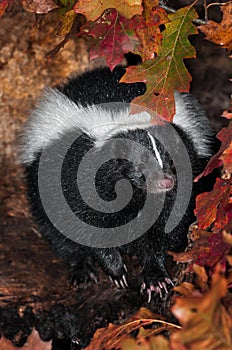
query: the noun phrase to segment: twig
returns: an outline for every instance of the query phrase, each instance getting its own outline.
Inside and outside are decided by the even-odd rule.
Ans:
[[[178,11],[168,6],[166,6],[163,0],[160,0],[159,2],[159,6],[164,9],[167,13],[172,14],[176,13]],[[208,22],[199,18],[196,19],[194,19],[193,22],[195,25],[204,25]],[[197,1],[199,0],[197,0],[193,2],[192,7]],[[203,0],[205,1],[207,0]]]
[[[207,9],[212,6],[224,6],[230,3],[232,3],[232,1],[227,1],[229,2],[219,3],[214,2],[216,3],[211,3],[207,5]]]
[[[206,24],[208,21],[208,15],[207,4],[207,0],[204,0],[204,10],[205,20]]]

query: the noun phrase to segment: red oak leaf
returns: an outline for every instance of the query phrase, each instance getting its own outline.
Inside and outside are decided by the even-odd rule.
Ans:
[[[196,177],[194,181],[197,182],[201,177],[206,176],[212,172],[215,168],[220,167],[224,162],[224,169],[230,171],[228,172],[232,173],[232,163],[231,159],[232,147],[232,123],[230,123],[228,127],[223,129],[217,134],[217,138],[221,141],[221,146],[219,150],[210,160],[207,165],[205,169],[201,174]]]
[[[232,193],[232,180],[224,180],[217,177],[213,190],[209,192],[203,193],[197,196],[195,213],[197,217],[198,221],[199,229],[204,229],[209,227],[218,220],[217,213],[220,207],[224,210],[227,205],[230,204],[230,197]],[[220,226],[223,227],[228,224],[228,217],[225,217],[225,221],[220,223]],[[219,215],[221,221],[221,215]]]
[[[95,22],[89,22],[82,26],[80,32],[77,36],[91,36],[94,40],[91,46],[90,51],[90,60],[100,56],[104,57],[108,66],[112,69],[118,64],[121,63],[125,53],[129,51],[134,51],[141,44],[136,33],[137,23],[137,19],[133,18],[129,20],[119,14],[115,9],[105,11],[103,15]]]

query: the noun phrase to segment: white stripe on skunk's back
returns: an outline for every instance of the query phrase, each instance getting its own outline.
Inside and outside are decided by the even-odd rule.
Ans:
[[[29,164],[35,159],[37,153],[41,151],[54,140],[58,138],[69,130],[79,129],[91,136],[95,141],[96,146],[100,147],[105,141],[118,132],[140,128],[149,128],[151,117],[147,112],[143,112],[129,116],[129,106],[122,111],[112,112],[107,111],[101,108],[101,105],[96,105],[84,107],[75,103],[57,89],[51,89],[47,88],[43,97],[39,102],[37,106],[32,113],[24,128],[24,132],[22,137],[21,156],[20,156],[22,163]]]

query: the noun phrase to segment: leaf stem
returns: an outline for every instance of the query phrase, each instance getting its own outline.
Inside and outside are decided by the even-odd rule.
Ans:
[[[159,6],[164,9],[167,13],[172,14],[177,12],[178,11],[170,7],[165,5],[164,0],[160,0],[159,2]],[[198,18],[193,20],[193,24],[198,25],[204,25],[208,22],[202,19]],[[191,7],[195,5],[195,3],[199,0],[195,0],[191,5]]]

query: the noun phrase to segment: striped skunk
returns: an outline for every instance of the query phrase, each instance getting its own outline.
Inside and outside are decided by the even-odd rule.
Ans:
[[[93,70],[71,79],[65,84],[54,89],[48,89],[25,126],[21,158],[25,166],[29,200],[31,204],[33,215],[44,238],[48,242],[55,253],[69,265],[71,282],[76,284],[97,278],[96,265],[100,266],[103,270],[118,287],[127,287],[127,269],[123,259],[123,255],[136,256],[142,268],[140,279],[141,290],[146,290],[150,300],[152,292],[161,296],[173,284],[166,265],[168,251],[181,251],[186,247],[188,227],[195,220],[194,213],[195,198],[205,185],[203,182],[193,183],[193,178],[203,170],[208,160],[213,155],[214,141],[214,134],[209,125],[206,117],[195,99],[189,94],[175,93],[176,114],[173,123],[161,125],[151,125],[149,113],[145,111],[134,115],[129,115],[129,103],[137,96],[144,94],[146,86],[143,82],[130,84],[118,83],[125,71],[122,67],[117,67],[111,72],[107,67]],[[88,200],[93,195],[92,180],[99,200],[109,205],[118,198],[118,183],[122,184],[123,179],[130,182],[130,200],[119,210],[103,210],[96,201],[97,209],[83,199],[83,194]],[[86,153],[93,150],[91,161],[82,167],[81,181],[88,178],[82,193],[77,186],[77,175]],[[100,153],[101,163],[95,175],[92,167]],[[78,217],[81,223],[77,228],[73,221]],[[185,190],[179,195],[178,188],[182,186]],[[166,132],[169,124],[172,130],[170,134]],[[56,178],[58,167],[60,176]],[[150,202],[146,206],[147,196]],[[167,222],[171,228],[167,229]],[[65,210],[68,204],[69,211]],[[145,215],[146,219],[140,220]]]

